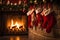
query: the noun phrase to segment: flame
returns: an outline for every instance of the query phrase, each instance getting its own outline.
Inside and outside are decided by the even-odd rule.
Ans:
[[[20,24],[16,21],[15,25],[13,22],[13,18],[11,21],[11,27],[10,27],[12,30],[12,27],[16,26],[18,29],[20,29],[18,28],[22,25]]]
[[[15,30],[13,29],[12,29],[15,25],[17,29],[21,30],[22,29],[24,30],[25,29],[24,24],[25,23],[21,22],[16,21],[16,22],[12,19],[11,18],[11,22],[10,29]],[[21,29],[18,27],[21,27],[21,26],[23,27]],[[14,21],[15,23],[14,25]]]
[[[6,26],[10,33],[11,32],[16,32],[14,33],[22,31],[26,31],[26,16],[21,16],[21,18],[18,17],[20,16],[13,16],[15,17],[12,16],[8,18],[7,21]],[[11,17],[12,17],[12,18],[11,19]]]

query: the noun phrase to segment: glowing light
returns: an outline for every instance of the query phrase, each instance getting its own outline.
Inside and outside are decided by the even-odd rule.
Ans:
[[[18,36],[17,35],[16,40],[20,40],[20,37]]]
[[[20,31],[23,30],[24,31],[25,30],[24,23],[21,21],[16,21],[18,20],[14,21],[15,20],[11,19],[11,23],[9,27],[10,27],[10,29],[14,30],[12,31],[17,30],[15,31],[20,30]]]
[[[12,37],[10,37],[10,40],[14,40],[14,38]]]

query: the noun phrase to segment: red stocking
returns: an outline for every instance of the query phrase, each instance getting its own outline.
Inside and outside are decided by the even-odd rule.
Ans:
[[[28,18],[28,27],[31,27],[31,15],[29,15]]]
[[[48,18],[48,22],[46,30],[47,33],[50,33],[54,23],[53,15]]]
[[[47,26],[47,16],[43,16],[43,19],[42,28],[46,28]]]

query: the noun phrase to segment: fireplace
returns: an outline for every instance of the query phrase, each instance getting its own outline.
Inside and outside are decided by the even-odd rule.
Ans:
[[[23,34],[28,34],[27,22],[27,18],[26,14],[20,11],[19,12],[17,11],[18,12],[14,11],[4,11],[1,15],[1,25],[2,27],[0,29],[1,33],[0,31],[0,35],[16,35],[14,34],[18,35]]]

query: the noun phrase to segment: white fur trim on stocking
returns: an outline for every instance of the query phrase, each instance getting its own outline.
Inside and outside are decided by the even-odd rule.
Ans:
[[[27,13],[27,16],[31,15],[31,14],[34,10],[33,8],[31,11],[30,9]]]
[[[45,16],[46,16],[50,14],[50,7],[47,11],[46,9]]]
[[[42,15],[46,16],[49,15],[51,11],[50,7],[49,9],[44,9],[43,12],[41,13]],[[43,13],[43,14],[42,13]]]
[[[42,11],[41,8],[38,8],[34,11],[36,11],[36,15],[37,14]]]

